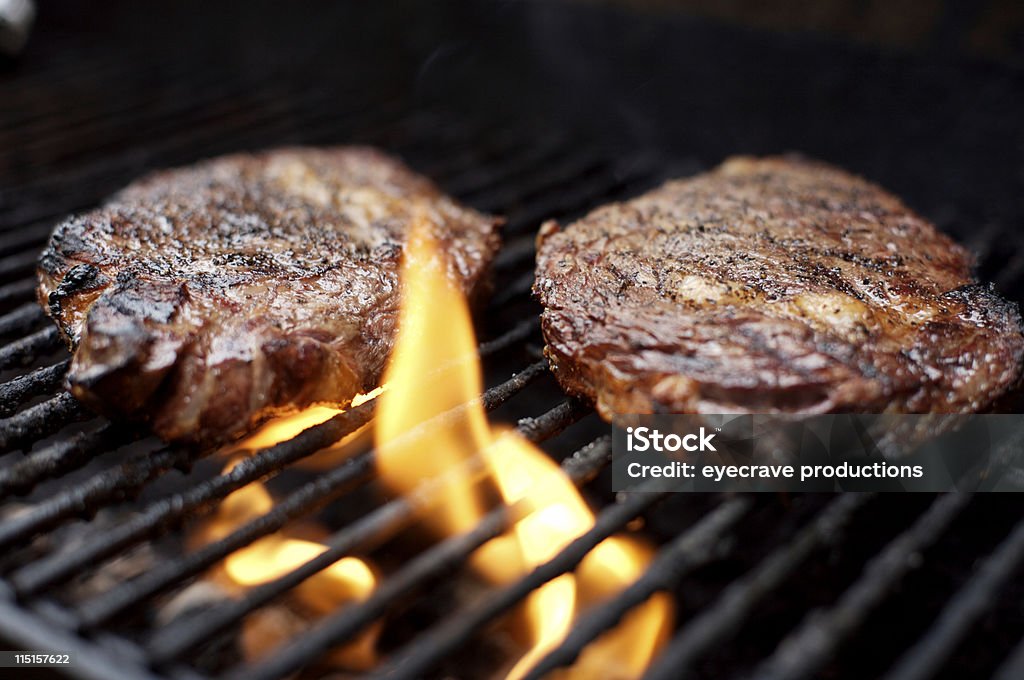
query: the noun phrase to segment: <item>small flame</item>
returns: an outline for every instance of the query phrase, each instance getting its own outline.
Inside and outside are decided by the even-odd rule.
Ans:
[[[241,591],[276,579],[300,567],[325,551],[326,547],[319,543],[278,532],[260,539],[226,557],[221,571],[231,587]],[[348,555],[301,583],[292,593],[310,611],[322,617],[350,603],[366,599],[376,587],[377,577],[366,561]],[[242,525],[270,511],[273,506],[273,499],[263,484],[254,482],[235,491],[225,498],[214,518],[203,528],[200,543],[208,543],[225,537]],[[247,619],[242,637],[242,645],[248,660],[258,659],[280,644],[301,633],[301,626],[306,623],[279,610]],[[368,629],[356,639],[334,651],[329,657],[328,662],[341,667],[357,670],[369,669],[377,661],[376,642],[380,629],[379,624]],[[226,473],[243,459],[237,456],[227,464]],[[310,420],[294,424],[302,429],[309,426]],[[316,528],[307,528],[307,533],[316,533]]]
[[[343,412],[345,409],[322,405],[315,405],[296,413],[271,419],[245,438],[231,445],[228,450],[232,453],[241,452],[253,452],[290,440],[308,428],[318,425]],[[347,435],[333,445],[299,461],[295,467],[313,470],[323,470],[332,468],[343,462],[352,455],[369,432],[369,427],[365,426]],[[350,409],[373,399],[383,392],[384,387],[379,387],[369,392],[358,394],[350,401]]]
[[[478,477],[469,473],[466,464],[481,452],[490,478],[504,502],[524,512],[509,533],[485,544],[473,557],[472,566],[493,583],[508,583],[547,561],[594,525],[594,517],[574,485],[554,462],[516,432],[491,429],[480,401],[473,401],[482,391],[481,369],[475,355],[476,343],[466,299],[446,274],[450,266],[423,220],[414,224],[403,263],[403,296],[398,336],[385,381],[389,388],[380,398],[375,430],[381,480],[397,493],[411,494],[427,479],[440,486],[441,504],[424,519],[432,528],[444,534],[461,533],[476,525],[487,507]],[[612,536],[593,550],[575,573],[564,574],[535,591],[524,604],[529,650],[512,668],[509,678],[520,678],[564,638],[580,608],[610,596],[636,579],[650,559],[649,552],[636,540]],[[567,674],[577,678],[638,677],[662,645],[672,623],[672,605],[668,596],[656,596],[634,611],[619,625],[591,645]],[[441,415],[461,407],[457,418]]]
[[[265,423],[254,432],[234,445],[233,449],[254,451],[273,446],[281,442],[289,440],[307,428],[320,424],[341,413],[345,410],[326,406],[313,406],[294,414],[275,418]]]

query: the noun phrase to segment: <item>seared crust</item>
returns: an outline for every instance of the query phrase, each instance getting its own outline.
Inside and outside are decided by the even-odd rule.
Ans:
[[[830,412],[971,412],[985,409],[1020,379],[1024,344],[1019,309],[973,277],[970,254],[879,187],[827,165],[794,158],[732,158],[714,171],[691,179],[674,181],[629,202],[603,206],[563,230],[549,222],[540,233],[535,293],[544,307],[542,322],[547,355],[558,380],[569,392],[593,399],[607,420],[615,413]]]
[[[102,412],[146,419],[162,438],[212,444],[226,440],[267,416],[320,402],[344,405],[356,394],[376,387],[392,345],[399,302],[399,266],[408,227],[415,219],[427,222],[449,255],[449,275],[468,295],[477,289],[499,244],[498,221],[459,205],[396,160],[369,148],[290,149],[220,158],[191,167],[156,173],[129,186],[101,208],[58,225],[39,263],[40,299],[75,352],[68,380],[73,393]]]

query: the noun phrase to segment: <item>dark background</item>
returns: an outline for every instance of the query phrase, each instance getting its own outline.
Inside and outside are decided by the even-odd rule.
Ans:
[[[468,2],[302,3],[301,8],[266,2],[185,2],[44,3],[25,52],[0,72],[0,227],[14,228],[47,216],[30,207],[37,201],[51,204],[64,186],[75,186],[75,207],[88,205],[148,168],[189,161],[224,151],[278,143],[348,141],[319,131],[332,112],[352,106],[379,107],[382,123],[397,112],[442,105],[477,121],[533,120],[538,128],[584,130],[625,152],[648,147],[677,163],[681,172],[716,163],[729,154],[798,151],[841,164],[882,183],[948,230],[966,239],[1016,230],[1024,191],[1024,77],[1020,65],[1020,3],[893,2],[782,2],[770,13],[754,2]]]

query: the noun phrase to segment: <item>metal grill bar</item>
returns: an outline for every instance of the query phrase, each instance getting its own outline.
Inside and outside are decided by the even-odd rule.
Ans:
[[[189,512],[197,512],[205,505],[300,458],[308,456],[338,440],[369,421],[372,410],[372,401],[359,407],[345,412],[321,424],[306,430],[293,439],[263,450],[234,467],[230,472],[193,487],[187,491],[153,503],[137,516],[113,529],[84,542],[77,552],[71,555],[50,555],[25,566],[10,578],[14,589],[24,598],[64,581],[85,568],[155,534]],[[101,480],[110,476],[110,472],[102,472],[93,479]]]
[[[1024,559],[1024,522],[1018,522],[1010,534],[984,562],[976,575],[951,599],[927,634],[908,652],[903,656],[886,676],[886,680],[924,680],[936,674],[956,648],[957,644],[996,598],[998,591],[1014,573]]]
[[[687,623],[644,677],[644,680],[682,680],[688,676],[696,659],[716,644],[722,644],[742,626],[745,619],[764,597],[779,587],[814,550],[837,540],[855,512],[872,498],[873,494],[861,493],[840,495],[788,544],[774,552],[746,576],[730,585],[711,606]]]
[[[140,98],[144,88],[147,93],[166,89],[174,92],[178,79],[186,77],[191,80],[181,83],[195,82],[199,86],[209,74],[225,75],[225,70],[214,71],[216,64],[206,64],[208,68],[197,71],[195,65],[182,60],[170,60],[162,55],[158,62],[149,62],[151,68],[158,69],[163,77],[159,79],[140,77],[137,71],[133,73],[128,69],[82,69],[85,79],[97,85],[113,76],[136,75],[130,83],[134,86],[127,97],[108,97],[103,87],[79,93],[75,110],[67,111],[65,107],[53,107],[52,98],[26,102],[27,95],[21,91],[17,93],[26,113],[35,113],[19,118],[12,116],[5,119],[9,124],[0,128],[1,140],[7,145],[13,140],[35,139],[58,140],[63,145],[81,143],[83,135],[75,135],[82,124],[108,117],[123,123],[118,114],[137,108],[140,103],[150,103],[152,98]],[[4,86],[16,91],[24,88],[25,80],[19,80]],[[71,70],[65,70],[53,78],[68,77]],[[81,86],[83,75],[74,78],[75,84]],[[175,93],[180,96],[190,94],[186,89]],[[21,144],[16,147],[22,150],[27,145]],[[146,119],[133,117],[142,123]],[[178,103],[176,98],[170,105]]]
[[[529,227],[536,227],[540,220],[546,218],[558,218],[588,207],[595,196],[603,196],[610,201],[615,195],[653,184],[658,180],[657,167],[649,157],[642,156],[640,161],[634,160],[618,165],[612,165],[591,177],[588,181],[580,182],[577,189],[555,193],[549,198],[540,197],[530,202],[529,207],[511,214],[504,230],[506,234],[515,234]],[[506,271],[529,263],[531,269],[536,250],[536,234],[529,234],[507,240],[496,257],[493,266],[496,271]],[[524,281],[529,274],[525,273],[521,276]]]
[[[534,256],[536,236],[529,234],[506,241],[495,258],[493,264],[494,269],[498,271],[506,271],[522,265],[524,261],[532,260]]]
[[[0,255],[5,255],[22,252],[31,248],[38,253],[40,244],[49,236],[53,226],[49,221],[40,223],[23,226],[17,230],[7,231],[0,231]]]
[[[428,149],[422,149],[428,157],[429,166],[425,170],[427,174],[442,184],[448,193],[458,195],[458,183],[473,175],[477,169],[489,167],[493,163],[499,163],[508,158],[521,158],[521,154],[535,143],[532,131],[524,128],[522,118],[514,117],[497,123],[487,139],[474,142],[467,135],[481,132],[464,125],[453,131],[457,137],[454,147],[442,157],[431,157]],[[413,133],[408,126],[400,123],[395,128],[402,131],[397,143],[400,154],[407,154],[423,147],[425,137],[434,138],[431,134]],[[491,173],[491,182],[501,181],[506,176],[504,172]],[[381,132],[382,138],[395,136],[395,130]]]
[[[475,148],[477,143],[482,141],[478,136],[489,133],[476,125],[467,125],[465,120],[438,109],[428,109],[416,113],[396,124],[382,123],[373,124],[363,131],[372,139],[381,139],[388,148],[398,148],[400,153],[418,157],[426,157],[431,167],[437,166],[445,174],[457,174],[481,162],[480,152],[487,153],[488,149],[483,147]],[[523,135],[520,139],[521,145],[533,137],[532,132],[527,132],[520,117],[507,116],[496,120],[491,127],[501,131],[496,134],[490,133],[490,143],[496,143],[500,149],[508,140],[506,136],[514,126]],[[438,148],[447,150],[443,158],[438,158]]]
[[[662,492],[629,493],[620,501],[603,509],[598,515],[592,529],[575,540],[550,561],[542,565],[514,584],[498,591],[491,597],[478,605],[451,617],[404,647],[374,671],[372,677],[414,680],[419,678],[445,656],[464,644],[488,624],[507,612],[532,592],[553,579],[576,568],[591,550],[604,540],[624,527],[627,523],[665,496]],[[717,535],[744,514],[752,502],[747,499],[734,499],[719,506],[695,525],[683,533],[678,540],[702,543],[713,534]],[[279,676],[267,674],[265,678],[275,678]]]
[[[95,627],[142,601],[206,569],[236,550],[280,528],[293,519],[319,508],[342,492],[368,480],[373,476],[374,454],[370,451],[347,461],[345,465],[334,469],[301,487],[277,503],[270,512],[240,528],[230,535],[160,569],[155,570],[79,605],[79,617],[84,627]],[[484,401],[485,408],[495,408],[513,395],[533,378],[528,376],[527,380],[518,381],[514,378],[487,392]]]
[[[294,461],[310,455],[351,433],[369,421],[373,407],[372,402],[340,414],[330,420],[306,430],[290,440],[264,450],[234,467],[230,472],[193,487],[187,491],[154,503],[140,514],[112,531],[105,532],[94,541],[86,541],[75,555],[53,555],[30,564],[14,575],[11,580],[16,592],[23,596],[29,596],[65,580],[84,568],[158,532],[189,512],[197,512],[206,505],[253,481],[257,480]]]
[[[95,490],[96,498],[107,498],[118,489],[113,487],[118,481],[107,472],[101,472],[69,492],[73,498],[58,497],[35,509],[32,514],[39,518],[46,517],[48,522],[54,522],[72,513],[84,503],[82,499],[83,490]],[[106,533],[94,542],[87,542],[86,556],[89,560],[112,554],[127,541],[143,538],[148,529],[142,526],[155,526],[168,520],[162,511],[153,515],[145,515],[136,522],[121,525],[125,528],[113,533]],[[307,430],[291,441],[279,445],[297,458],[307,456],[339,439],[347,433],[338,429],[347,426],[346,414],[341,414],[331,420]],[[44,558],[32,564],[32,568],[42,567],[41,573],[48,575],[46,579],[33,578],[31,591],[55,583],[50,580],[60,575],[68,577],[84,564],[66,556],[58,560]],[[536,322],[518,324],[502,336],[479,346],[479,354],[484,355],[498,351],[523,338],[536,327]],[[180,513],[211,500],[208,494],[227,490],[208,490],[204,487],[204,492],[188,499],[197,505],[186,504],[175,506]],[[543,373],[540,368],[532,368],[505,384],[506,387],[525,384]],[[266,465],[261,475],[292,461],[275,454],[260,460]],[[6,541],[25,538],[16,533],[39,530],[28,525],[15,529],[5,526],[18,538],[8,539],[0,527],[0,546]],[[338,435],[328,442],[323,438]],[[495,393],[503,394],[499,385]],[[345,412],[349,415],[357,410]],[[153,477],[146,477],[143,483]],[[272,452],[280,452],[275,447]]]
[[[178,625],[172,624],[159,631],[146,647],[151,664],[157,666],[165,664],[235,623],[251,612],[288,592],[310,577],[328,567],[360,547],[365,549],[370,542],[379,543],[388,539],[411,522],[429,501],[422,500],[436,494],[441,485],[431,479],[415,492],[415,498],[408,496],[401,497],[382,506],[323,541],[326,550],[317,557],[285,575],[250,590],[243,599],[234,601],[211,612],[204,612],[202,621],[181,621]],[[474,465],[465,467],[480,468],[480,461],[473,460]],[[471,474],[473,471],[460,468],[457,472]]]
[[[814,612],[805,618],[802,624],[781,643],[773,655],[754,674],[760,680],[789,680],[808,677],[825,664],[846,637],[860,626],[869,613],[914,566],[913,556],[933,544],[969,501],[971,495],[954,492],[940,496],[912,526],[887,545],[883,551],[868,563],[861,578],[845,592],[838,603],[829,610]]]
[[[221,87],[215,102],[229,105],[230,109],[194,105],[189,96],[179,98],[198,115],[187,127],[182,127],[183,119],[158,111],[159,118],[172,126],[176,134],[154,139],[152,126],[135,124],[146,134],[145,145],[122,144],[112,153],[104,153],[105,149],[89,149],[96,157],[62,172],[52,166],[46,175],[20,187],[20,208],[3,213],[8,224],[30,222],[28,206],[42,211],[37,218],[56,216],[52,206],[43,205],[52,195],[60,195],[64,211],[98,198],[96,188],[101,185],[108,187],[127,171],[137,173],[140,160],[161,156],[167,162],[172,157],[185,159],[191,157],[176,152],[203,147],[207,157],[222,149],[237,148],[257,136],[261,139],[280,139],[288,130],[287,125],[295,122],[311,129],[329,119],[335,130],[344,129],[343,125],[372,120],[388,119],[399,100],[394,90],[377,89],[372,98],[365,98],[353,107],[339,111],[330,106],[340,99],[345,101],[356,91],[351,88],[309,87],[301,91],[310,114],[300,121],[295,121],[282,106],[292,98],[287,91],[278,89],[282,85],[273,85],[254,92],[249,88],[245,93],[249,97],[226,96]],[[125,122],[114,119],[113,123],[123,127]],[[294,83],[284,87],[296,88]]]
[[[239,102],[231,115],[225,116],[226,111],[198,111],[204,115],[193,121],[187,133],[161,138],[156,142],[148,136],[144,146],[132,145],[117,148],[114,153],[100,154],[98,159],[71,164],[71,169],[63,172],[52,172],[35,186],[27,188],[30,192],[17,207],[3,213],[7,224],[19,224],[53,217],[59,214],[45,204],[48,197],[60,193],[63,209],[80,207],[99,198],[98,188],[105,187],[107,192],[129,173],[137,173],[140,161],[159,157],[165,159],[163,164],[195,157],[179,154],[182,149],[204,148],[206,156],[247,145],[246,140],[274,138],[282,139],[289,130],[285,126],[292,122],[287,107],[282,108],[288,96],[272,96],[265,102],[249,100]],[[337,130],[338,126],[366,120],[366,114],[371,106],[380,119],[390,116],[399,102],[392,91],[390,98],[364,102],[358,108],[335,112],[330,107],[331,97],[339,94],[321,88],[318,99],[311,97],[310,110],[317,113],[305,121],[310,130],[321,129],[328,113],[334,117],[330,124]],[[186,138],[191,143],[185,146],[169,144],[169,140]],[[377,96],[385,96],[388,92],[377,92]],[[145,134],[152,135],[152,129]]]
[[[34,251],[27,251],[9,256],[0,259],[0,278],[4,279],[8,279],[29,274],[35,270],[37,255]]]
[[[37,369],[31,372],[20,376],[0,385],[0,417],[5,417],[15,412],[18,407],[26,401],[45,392],[53,391],[60,386],[71,360],[65,360],[53,365]]]
[[[34,614],[28,614],[5,597],[0,596],[0,631],[5,638],[23,641],[28,649],[57,649],[66,650],[72,654],[75,660],[75,674],[94,680],[159,680],[140,665],[113,655],[110,649],[86,643],[73,634]]]
[[[539,330],[538,319],[528,318],[516,324],[508,331],[496,338],[484,342],[479,345],[478,352],[480,357],[486,357],[524,341]],[[532,365],[520,373],[534,370]]]
[[[371,456],[365,454],[353,458],[275,505],[272,511],[245,525],[225,538],[210,544],[173,562],[82,603],[77,608],[78,627],[85,629],[97,627],[126,610],[198,574],[230,554],[262,537],[278,530],[297,517],[313,512],[340,495],[353,489],[372,478],[373,461]]]
[[[527,230],[527,235],[506,241],[494,262],[495,270],[502,271],[521,266],[526,262],[532,268],[536,245],[536,236],[532,231],[543,218],[572,218],[577,211],[584,210],[592,204],[594,196],[603,196],[609,201],[624,193],[632,193],[639,188],[645,188],[657,181],[656,166],[634,161],[622,166],[612,165],[595,174],[575,188],[553,194],[550,198],[540,197],[530,201],[529,206],[509,215],[505,228],[506,234],[514,234]]]
[[[534,242],[536,236],[532,232],[543,218],[562,218],[592,205],[595,196],[603,196],[607,199],[611,199],[622,190],[633,184],[649,183],[653,168],[630,163],[628,171],[613,163],[600,169],[584,179],[577,178],[575,183],[570,182],[570,177],[563,178],[564,182],[571,185],[548,195],[539,195],[530,199],[528,205],[509,214],[504,230],[506,234],[515,234],[526,230],[530,231],[530,243]],[[496,264],[504,267],[514,260],[511,256],[506,256]],[[516,254],[522,258],[521,249]],[[534,252],[531,244],[530,256]]]
[[[131,430],[121,428],[108,424],[89,432],[81,432],[68,439],[57,442],[34,453],[30,456],[0,469],[0,499],[14,493],[24,493],[44,479],[57,477],[81,466],[103,451],[116,448],[128,442],[134,434]]]
[[[23,280],[6,284],[0,286],[0,306],[7,306],[30,299],[35,295],[36,283],[33,279],[29,278]]]
[[[52,352],[60,347],[58,330],[55,326],[50,326],[0,348],[0,370],[27,366],[45,353]]]
[[[514,205],[518,202],[528,200],[541,193],[546,193],[553,187],[563,186],[570,182],[577,182],[603,166],[601,155],[587,146],[576,149],[574,154],[562,157],[553,162],[542,163],[532,172],[524,172],[521,181],[503,185],[496,185],[485,191],[470,192],[466,195],[472,199],[474,204],[480,206],[485,210],[498,210],[505,206]]]
[[[518,421],[516,428],[521,435],[534,442],[541,442],[556,435],[591,412],[591,408],[575,398],[569,398],[564,401],[541,416],[523,418]]]
[[[188,464],[196,454],[187,450],[167,448],[153,453],[140,453],[113,470],[99,474],[77,485],[68,491],[35,506],[25,513],[0,524],[0,550],[6,550],[29,539],[35,535],[56,526],[69,516],[82,515],[93,512],[103,503],[120,497],[140,487],[168,469]]]
[[[562,181],[571,187],[557,195],[557,201],[538,196],[529,201],[529,205],[509,218],[508,228],[513,231],[518,231],[526,227],[536,226],[542,219],[561,218],[564,214],[591,207],[594,195],[601,195],[609,197],[620,189],[639,183],[649,184],[654,178],[656,165],[650,156],[637,156],[623,163],[600,168],[594,174],[590,182],[573,182],[571,177],[565,176]]]
[[[562,461],[561,466],[567,475],[579,486],[589,483],[611,459],[611,437],[606,435],[598,438],[578,450],[571,456]]]
[[[453,194],[465,198],[480,194],[520,177],[527,175],[546,162],[562,157],[566,151],[578,145],[576,140],[570,139],[561,134],[550,134],[527,145],[521,145],[518,149],[510,148],[509,152],[482,167],[474,167],[467,163],[457,174],[444,182],[445,190]]]
[[[69,211],[84,208],[98,201],[105,192],[110,190],[112,180],[119,179],[123,182],[127,173],[134,175],[141,160],[159,158],[166,165],[173,165],[195,158],[193,153],[174,155],[181,149],[203,148],[207,157],[243,147],[254,138],[264,138],[274,131],[272,126],[279,126],[289,118],[273,108],[281,105],[279,101],[265,108],[257,107],[244,108],[241,124],[238,118],[230,118],[232,135],[220,129],[200,126],[156,141],[149,140],[143,148],[130,148],[126,152],[104,156],[92,166],[90,175],[99,178],[99,183],[84,181],[70,185],[59,206],[45,200],[19,202],[16,208],[0,215],[0,219],[11,225],[61,217]],[[401,102],[394,94],[363,104],[356,109],[334,114],[328,122],[330,130],[337,132],[343,125],[364,120],[369,113],[384,118],[394,116]]]
[[[49,400],[31,407],[9,418],[0,421],[0,451],[7,451],[21,446],[37,437],[53,434],[69,423],[79,420],[83,420],[92,416],[70,393],[64,392]]]
[[[503,287],[492,296],[492,306],[499,308],[517,299],[530,293],[535,278],[533,272],[526,272],[513,280]]]
[[[472,553],[485,543],[505,532],[521,513],[521,508],[502,506],[489,513],[471,531],[445,539],[413,560],[399,572],[390,577],[365,601],[352,606],[325,621],[284,652],[291,660],[285,659],[282,664],[299,664],[284,673],[281,666],[237,669],[233,675],[249,678],[277,677],[295,670],[342,642],[350,639],[390,610],[399,599],[416,591],[450,572],[461,569]],[[610,442],[605,439],[582,448],[571,460],[577,461],[571,467],[577,474],[571,477],[576,484],[597,473],[606,463],[610,455]],[[410,514],[416,504],[406,499],[401,499],[381,508],[381,513],[396,504],[409,507]],[[335,551],[331,561],[321,565],[321,569],[345,556],[345,552]],[[482,461],[475,459],[476,467],[482,467]]]
[[[168,65],[174,69],[163,68],[160,80],[147,79],[135,83],[126,97],[105,97],[102,91],[95,95],[96,100],[79,100],[79,105],[71,112],[61,112],[60,117],[41,115],[25,121],[7,136],[16,136],[22,143],[12,146],[22,154],[33,153],[35,162],[54,165],[85,153],[102,153],[113,132],[123,142],[151,141],[150,133],[180,121],[191,124],[211,117],[210,113],[219,113],[226,117],[237,112],[239,99],[244,104],[259,104],[261,97],[287,99],[287,93],[281,89],[293,86],[291,82],[269,79],[257,88],[235,77],[230,69],[218,68],[218,63],[206,64],[200,69],[180,63]],[[45,175],[26,185],[30,187],[48,183]],[[133,130],[123,130],[125,122],[135,122]],[[157,97],[164,99],[160,107],[151,106]],[[47,151],[61,156],[39,157]]]
[[[690,532],[682,534],[662,548],[642,576],[609,601],[576,621],[564,640],[524,676],[524,680],[537,680],[558,668],[572,663],[589,643],[613,627],[630,611],[647,601],[655,592],[673,590],[685,576],[713,559],[716,547],[725,532],[746,513],[752,503],[749,499],[738,499],[720,506]]]
[[[27,333],[44,320],[45,316],[38,304],[28,303],[17,308],[0,317],[0,337],[7,337],[11,335]]]
[[[641,168],[634,160],[628,163],[636,171],[632,173],[623,171],[624,162],[597,164],[593,152],[588,151],[586,145],[570,137],[554,136],[552,140],[551,150],[542,154],[530,154],[528,144],[524,153],[514,158],[506,169],[513,174],[527,174],[547,170],[551,183],[538,182],[536,187],[528,188],[508,183],[509,177],[500,172],[493,173],[489,181],[479,183],[473,193],[463,193],[452,185],[455,181],[441,181],[445,188],[479,210],[508,212],[508,219],[503,230],[507,237],[527,227],[535,227],[541,218],[584,207],[597,196],[606,196],[612,188],[640,179],[642,170],[651,171],[649,167]],[[571,176],[565,169],[582,165],[601,170],[591,177]],[[512,197],[507,205],[486,200],[487,194],[500,191]],[[503,255],[509,246],[507,242],[495,262],[495,268],[500,269],[509,262]],[[548,211],[539,215],[534,206],[536,202],[543,202]],[[528,197],[528,206],[510,212],[501,209],[526,203]],[[551,158],[563,159],[553,170],[548,170]],[[607,178],[622,173],[625,178],[612,182]]]
[[[310,660],[318,658],[334,647],[337,641],[349,639],[384,614],[395,601],[445,574],[460,569],[470,555],[484,544],[504,533],[513,520],[509,508],[500,507],[488,513],[472,530],[444,540],[410,561],[402,570],[391,576],[365,601],[330,619],[306,633],[298,642],[280,652],[262,666],[238,668],[227,676],[230,680],[264,680],[283,677],[308,664]]]
[[[150,100],[136,92],[132,97],[116,98],[115,104],[97,112],[80,106],[78,115],[63,116],[59,119],[36,119],[21,127],[17,132],[33,141],[18,145],[17,152],[34,155],[38,162],[52,164],[86,153],[102,150],[103,140],[115,132],[126,147],[142,139],[149,141],[169,128],[178,129],[178,125],[191,125],[209,119],[212,111],[222,115],[230,115],[244,104],[274,103],[283,99],[281,92],[272,87],[265,87],[255,91],[223,69],[210,68],[191,74],[183,70],[181,75],[189,75],[188,80],[171,80],[161,85],[160,94],[168,101],[164,107],[145,109]],[[122,130],[127,113],[141,113],[130,118],[136,123],[133,130]],[[88,144],[74,143],[86,139]],[[0,161],[7,159],[0,154]]]

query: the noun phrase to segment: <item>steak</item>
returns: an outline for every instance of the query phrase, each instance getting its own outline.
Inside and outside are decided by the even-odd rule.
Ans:
[[[631,201],[603,206],[562,230],[552,221],[541,227],[535,293],[544,307],[542,318],[547,357],[561,385],[571,393],[592,399],[607,420],[617,413],[798,413],[859,412],[962,413],[983,410],[1019,381],[1024,347],[1021,318],[1017,307],[974,278],[970,254],[879,187],[828,165],[792,157],[756,159],[738,156],[703,176],[670,182]]]
[[[99,209],[70,219],[57,227],[39,262],[40,300],[74,352],[68,380],[72,394],[103,413],[146,420],[163,439],[208,444],[221,443],[266,418],[319,402],[345,406],[353,396],[376,387],[392,346],[400,298],[399,272],[405,236],[415,220],[429,228],[448,254],[448,278],[468,295],[478,291],[499,244],[498,221],[461,206],[396,160],[370,148],[291,149],[227,156],[187,168],[158,172],[127,187]]]

